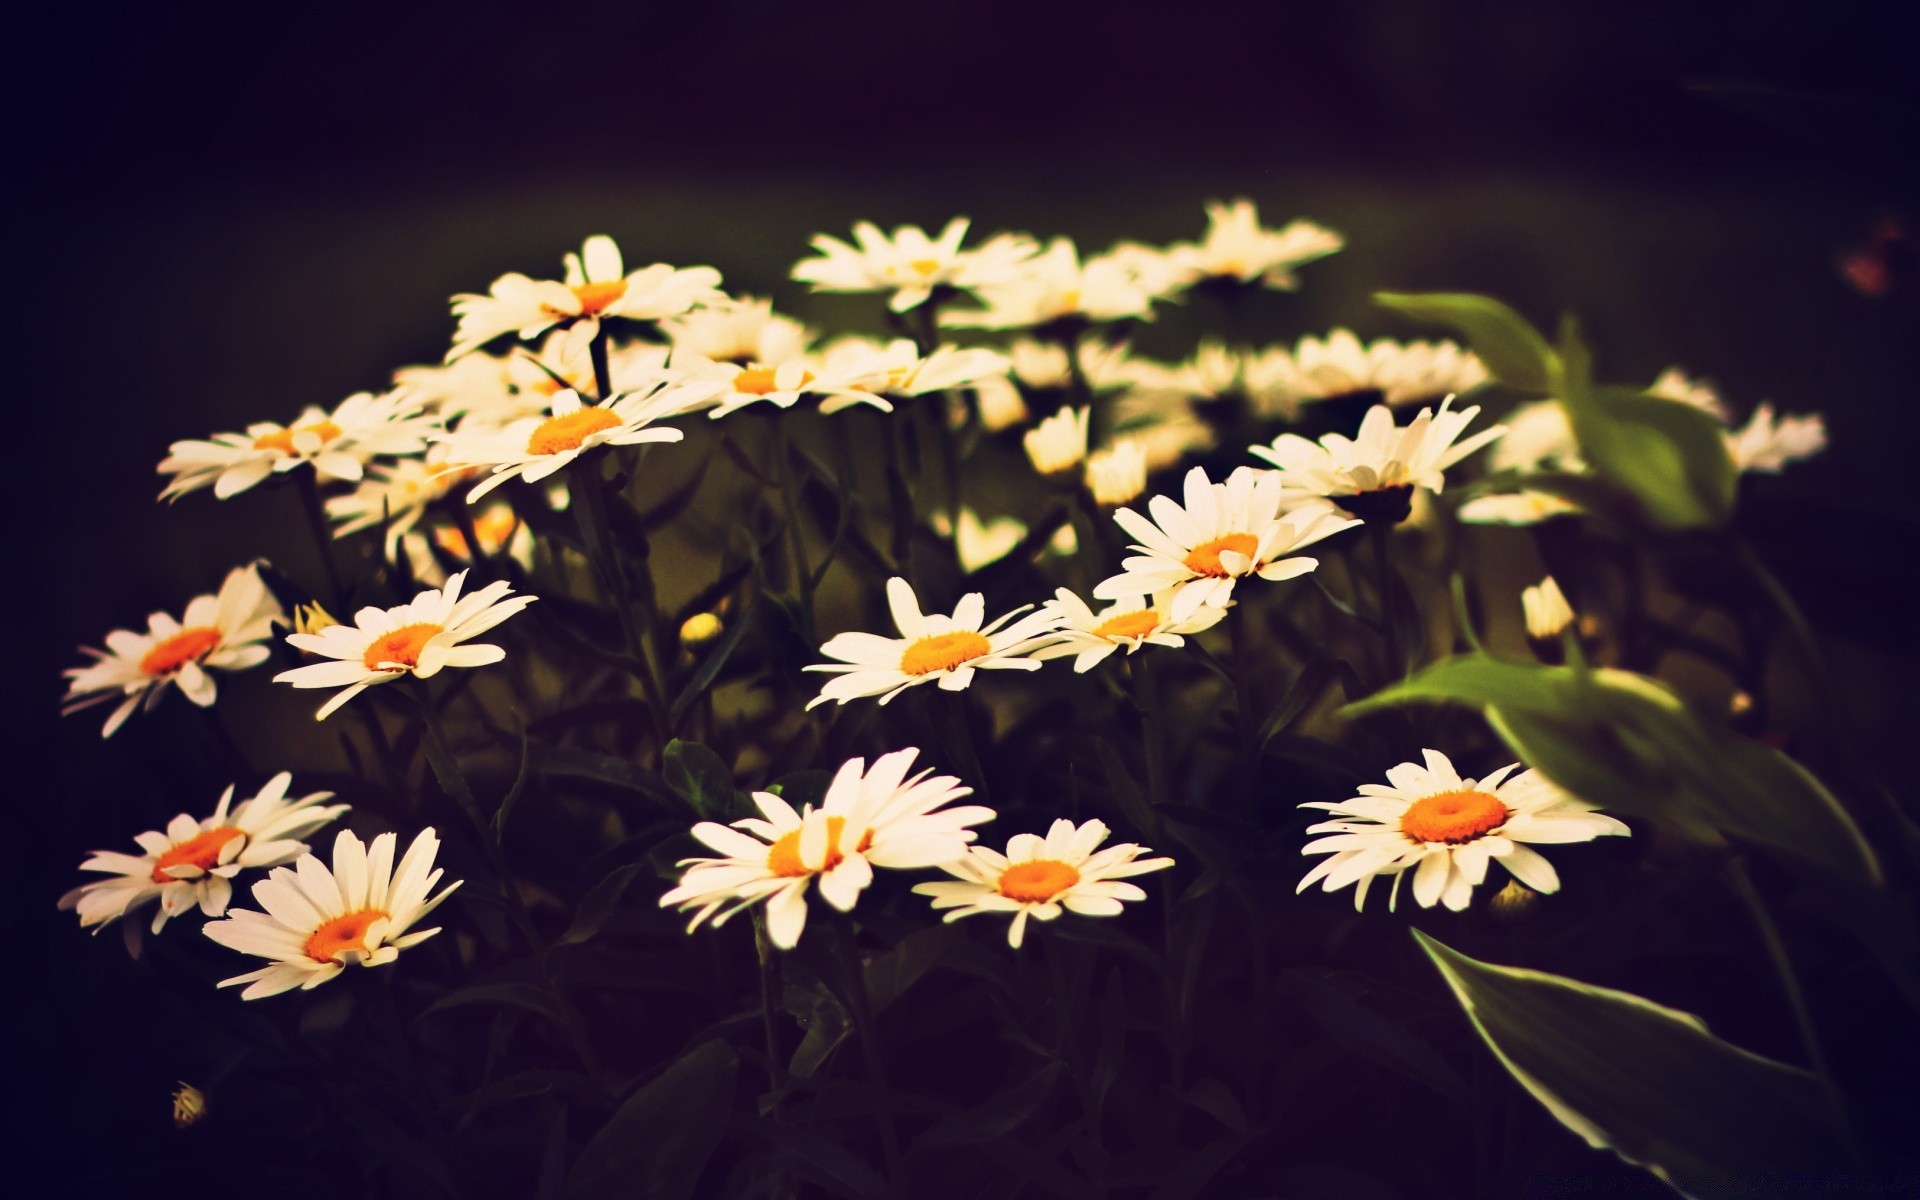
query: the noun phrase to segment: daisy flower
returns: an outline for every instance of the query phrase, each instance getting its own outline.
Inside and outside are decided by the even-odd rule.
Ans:
[[[399,456],[421,452],[438,426],[438,418],[422,411],[423,402],[401,390],[384,394],[360,393],[346,399],[331,412],[310,406],[289,425],[257,423],[240,432],[215,434],[210,440],[186,440],[173,443],[156,471],[172,477],[159,497],[168,500],[211,486],[216,498],[223,500],[252,488],[269,477],[309,465],[321,479],[360,480],[367,462],[377,455]]]
[[[146,634],[116,629],[105,637],[105,649],[81,648],[94,662],[62,673],[69,682],[62,715],[116,699],[121,700],[103,727],[102,737],[111,736],[142,702],[149,710],[157,704],[171,683],[196,705],[205,708],[215,703],[216,685],[209,671],[233,672],[255,667],[266,660],[273,622],[282,618],[282,608],[266,587],[255,564],[231,570],[216,594],[192,598],[179,620],[159,611],[150,615]]]
[[[974,384],[981,425],[987,433],[997,433],[1026,422],[1032,416],[1018,387],[1007,377],[990,375],[979,380]]]
[[[940,346],[922,358],[911,339],[897,339],[884,344],[860,337],[848,337],[827,346],[821,357],[821,382],[813,389],[821,393],[820,412],[829,414],[862,402],[890,413],[894,407],[889,397],[913,397],[960,388],[974,388],[989,377],[1004,380],[1010,366],[1008,357],[992,349]]]
[[[1030,462],[1038,473],[1045,475],[1060,474],[1071,470],[1085,459],[1087,455],[1091,410],[1083,407],[1078,409],[1064,408],[1043,420],[1023,435],[1023,444]]]
[[[1809,416],[1775,416],[1773,406],[1762,402],[1755,410],[1746,426],[1726,434],[1728,451],[1737,470],[1743,472],[1779,473],[1785,465],[1811,456],[1824,449],[1827,440],[1823,419],[1817,414]]]
[[[458,524],[441,521],[424,530],[412,529],[399,540],[398,549],[405,557],[413,578],[424,583],[439,585],[445,583],[446,573],[441,556],[457,561],[472,564],[477,558],[463,530]],[[471,522],[473,531],[480,544],[480,557],[509,556],[525,570],[532,571],[536,541],[532,531],[506,502],[496,502],[475,513]]]
[[[408,675],[428,678],[447,667],[474,668],[500,661],[506,653],[494,644],[463,644],[515,615],[537,598],[525,595],[506,598],[513,588],[502,580],[462,598],[460,594],[468,572],[460,570],[451,577],[444,588],[424,590],[410,603],[386,609],[367,607],[355,614],[354,624],[335,623],[315,633],[286,635],[287,644],[330,661],[285,670],[274,678],[298,688],[345,688],[319,710],[315,719],[323,719],[366,688]]]
[[[1457,513],[1458,519],[1465,523],[1522,526],[1538,524],[1555,517],[1576,514],[1582,511],[1579,505],[1558,495],[1541,491],[1524,489],[1518,492],[1478,496],[1461,505]]]
[[[1279,345],[1248,357],[1249,390],[1261,411],[1278,415],[1294,413],[1301,404],[1360,394],[1375,394],[1388,405],[1400,405],[1433,400],[1452,393],[1464,393],[1486,384],[1491,377],[1477,356],[1451,341],[1402,343],[1385,337],[1364,345],[1350,330],[1334,329],[1325,339],[1303,337],[1291,351]]]
[[[1324,892],[1356,884],[1356,909],[1361,908],[1374,877],[1391,874],[1395,880],[1389,908],[1394,907],[1403,872],[1412,871],[1414,899],[1424,908],[1440,902],[1453,912],[1467,908],[1473,889],[1484,881],[1489,861],[1497,859],[1516,880],[1539,893],[1557,892],[1560,879],[1550,863],[1528,845],[1590,841],[1599,836],[1630,834],[1625,825],[1551,783],[1536,771],[1511,764],[1480,780],[1462,779],[1444,753],[1424,749],[1425,767],[1405,762],[1387,771],[1388,785],[1360,785],[1360,795],[1346,801],[1301,805],[1330,811],[1337,819],[1310,826],[1308,833],[1329,835],[1307,843],[1302,854],[1329,854],[1300,881],[1297,893],[1319,880]]]
[[[621,394],[588,406],[573,389],[556,393],[545,418],[528,417],[494,428],[455,432],[448,440],[447,460],[462,468],[490,468],[489,475],[466,495],[470,504],[515,476],[533,484],[564,469],[584,453],[599,446],[681,441],[684,435],[678,428],[650,426],[651,422],[714,395],[714,388],[704,383],[682,383],[641,392]]]
[[[673,349],[718,362],[771,367],[805,358],[814,333],[799,320],[773,312],[771,301],[742,295],[660,323]]]
[[[1436,409],[1424,409],[1405,427],[1396,427],[1391,409],[1382,403],[1369,409],[1354,439],[1330,433],[1315,443],[1294,433],[1282,434],[1269,446],[1251,446],[1251,453],[1275,466],[1287,498],[1325,497],[1356,516],[1395,523],[1405,519],[1415,486],[1439,493],[1445,485],[1444,471],[1501,436],[1506,427],[1499,425],[1461,441],[1457,440],[1480,410],[1477,406],[1458,412],[1450,411],[1451,395]]]
[[[333,793],[320,791],[294,800],[286,798],[292,775],[283,771],[268,781],[255,795],[233,806],[235,787],[228,786],[210,817],[199,821],[186,814],[176,815],[164,831],[150,831],[136,836],[139,854],[99,851],[80,865],[81,870],[105,873],[110,877],[83,885],[60,898],[60,909],[77,911],[82,927],[100,927],[151,901],[159,902],[150,930],[157,935],[168,919],[198,905],[207,917],[222,917],[231,897],[231,879],[244,869],[269,867],[288,862],[307,850],[301,839],[348,811],[348,805],[324,805]]]
[[[409,932],[460,886],[459,880],[433,894],[444,871],[433,866],[439,843],[433,828],[419,832],[396,867],[393,861],[397,837],[392,831],[376,836],[369,847],[350,831],[341,831],[334,841],[331,870],[310,852],[301,856],[293,868],[279,867],[252,887],[252,897],[263,911],[239,909],[202,927],[207,937],[231,949],[273,961],[265,967],[220,981],[219,987],[248,984],[240,998],[254,1001],[296,988],[311,989],[335,977],[348,965],[377,966],[394,961],[401,952],[440,932],[438,928]]]
[[[1095,598],[1111,600],[1159,594],[1173,588],[1169,611],[1172,620],[1184,623],[1206,605],[1227,606],[1237,580],[1256,575],[1271,582],[1296,577],[1317,568],[1316,558],[1283,556],[1361,523],[1327,504],[1306,504],[1282,514],[1282,484],[1276,473],[1240,466],[1222,483],[1211,483],[1204,469],[1196,466],[1185,476],[1185,507],[1163,495],[1149,500],[1150,520],[1127,507],[1115,511],[1114,520],[1138,541],[1131,548],[1141,553],[1122,562],[1123,573],[1104,580],[1092,591]]]
[[[441,499],[472,472],[448,467],[445,442],[431,447],[425,458],[406,458],[373,465],[351,493],[327,498],[324,511],[336,523],[332,536],[342,538],[378,525],[385,525],[384,542],[388,560],[393,560],[400,538],[418,524],[431,504]]]
[[[1028,918],[1051,922],[1065,911],[1096,917],[1119,915],[1125,902],[1146,899],[1143,889],[1121,880],[1174,866],[1172,858],[1140,858],[1151,850],[1129,842],[1097,850],[1110,833],[1106,824],[1094,819],[1079,826],[1064,818],[1054,822],[1045,837],[1023,833],[1010,838],[1004,855],[982,847],[969,847],[964,857],[939,866],[955,879],[915,884],[914,891],[931,897],[934,910],[947,909],[946,922],[981,913],[1011,914],[1008,943],[1017,950],[1022,944]]]
[[[838,911],[850,911],[873,878],[873,869],[918,869],[946,864],[962,856],[977,835],[969,826],[994,818],[994,810],[980,806],[941,807],[972,794],[955,776],[933,776],[930,767],[908,777],[917,749],[908,748],[878,757],[869,771],[864,759],[851,759],[838,769],[819,808],[794,809],[790,803],[769,791],[753,794],[761,815],[725,825],[705,821],[693,827],[692,835],[723,857],[683,859],[678,865],[688,868],[678,886],[661,897],[660,906],[694,910],[689,932],[711,919],[716,928],[741,909],[765,899],[769,938],[781,950],[796,946],[807,918],[806,892],[817,879],[820,894]]]
[[[853,226],[854,245],[826,235],[817,235],[810,242],[821,257],[803,260],[794,266],[790,276],[822,292],[892,292],[887,306],[895,313],[906,312],[926,302],[938,288],[968,289],[1005,282],[1039,247],[1028,237],[1001,233],[971,250],[961,250],[970,222],[960,216],[950,221],[937,238],[929,238],[922,228],[912,225],[899,226],[890,236],[868,221]]]
[[[1094,337],[1080,340],[1076,355],[1082,377],[1095,394],[1135,384],[1142,369],[1142,361],[1132,358],[1130,347],[1126,342],[1107,343]],[[1007,348],[1013,374],[1021,384],[1034,389],[1066,388],[1072,383],[1066,349],[1057,343],[1020,337]]]
[[[653,321],[683,313],[696,304],[724,302],[720,273],[711,267],[676,268],[660,262],[626,274],[618,246],[609,236],[597,235],[587,238],[580,254],[566,254],[564,281],[536,280],[515,272],[496,279],[487,294],[455,295],[451,308],[458,321],[454,342],[445,359],[452,361],[503,335],[512,334],[528,341],[556,325],[567,327],[571,338],[585,345],[598,335],[601,318]]]
[[[1083,265],[1073,241],[1057,237],[1043,253],[1025,262],[1005,281],[981,285],[974,290],[987,307],[978,310],[943,312],[939,321],[947,326],[998,329],[1037,327],[1064,320],[1109,321],[1126,318],[1149,319],[1152,295],[1126,266],[1116,261],[1092,260]]]
[[[1207,205],[1208,228],[1201,242],[1172,245],[1167,252],[1187,283],[1208,279],[1221,279],[1292,291],[1299,286],[1293,268],[1338,252],[1345,245],[1343,236],[1308,220],[1297,219],[1276,230],[1261,227],[1255,203],[1245,198],[1228,203],[1215,202]]]
[[[1184,634],[1198,633],[1214,626],[1226,615],[1226,609],[1210,604],[1202,605],[1183,621],[1174,620],[1171,609],[1172,591],[1164,592],[1145,605],[1137,598],[1124,599],[1097,613],[1069,589],[1061,588],[1042,608],[1056,619],[1055,640],[1031,653],[1039,661],[1075,654],[1074,671],[1083,674],[1123,647],[1129,656],[1147,643],[1176,649],[1184,645]]]
[[[1145,489],[1149,470],[1145,445],[1137,438],[1124,436],[1105,448],[1090,454],[1087,458],[1084,474],[1084,483],[1096,503],[1104,507],[1117,507],[1137,498]]]
[[[1552,640],[1574,622],[1575,614],[1556,580],[1550,575],[1543,578],[1539,584],[1524,588],[1521,595],[1524,623],[1529,637],[1538,640]]]
[[[1022,616],[1025,606],[983,626],[984,596],[973,592],[962,597],[952,615],[922,614],[913,587],[902,577],[888,580],[887,595],[893,619],[902,637],[895,639],[862,632],[840,633],[822,646],[822,653],[840,662],[807,666],[804,670],[834,674],[808,708],[832,701],[843,704],[852,699],[878,695],[883,705],[910,687],[936,681],[942,690],[959,691],[970,685],[978,669],[1038,670],[1040,664],[1027,655],[1051,628],[1053,617],[1041,611]]]

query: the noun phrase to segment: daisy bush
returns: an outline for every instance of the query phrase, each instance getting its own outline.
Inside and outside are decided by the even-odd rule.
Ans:
[[[65,698],[129,756],[194,720],[232,783],[220,796],[163,797],[172,819],[92,852],[60,906],[149,965],[146,978],[251,1044],[175,1097],[203,1133],[253,1074],[296,1080],[332,1194],[540,1196],[1099,1196],[1505,1194],[1497,1168],[1457,1157],[1511,1127],[1577,1165],[1581,1141],[1672,1182],[1888,1161],[1891,1116],[1862,1111],[1773,914],[1797,896],[1852,938],[1847,975],[1872,1006],[1919,993],[1896,894],[1917,843],[1896,802],[1849,752],[1844,708],[1803,729],[1782,714],[1785,698],[1833,687],[1798,609],[1742,533],[1745,494],[1826,446],[1819,414],[1719,392],[1683,370],[1619,381],[1566,319],[1551,333],[1491,297],[1381,292],[1372,333],[1295,328],[1288,296],[1343,268],[1337,228],[1216,202],[1190,240],[1105,248],[967,221],[819,233],[782,276],[737,280],[602,236],[452,297],[443,360],[400,366],[354,397],[281,400],[237,433],[188,429],[156,459],[170,521],[194,523],[209,505],[261,505],[287,532],[271,559],[206,564],[214,594],[161,598],[123,629],[82,631]],[[1705,919],[1750,1008],[1724,1039],[1689,1010],[1715,987],[1639,995],[1635,961]],[[1441,1167],[1388,1181],[1313,1154],[1342,1123],[1381,1126]]]

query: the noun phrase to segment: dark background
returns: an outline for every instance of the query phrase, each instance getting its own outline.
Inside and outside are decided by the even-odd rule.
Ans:
[[[394,365],[437,358],[451,328],[444,299],[510,269],[546,271],[587,233],[613,232],[635,261],[711,262],[731,282],[826,322],[856,322],[865,306],[803,297],[783,277],[809,237],[864,217],[1075,234],[1090,249],[1122,235],[1156,242],[1199,233],[1204,199],[1251,194],[1273,222],[1307,214],[1350,234],[1350,249],[1314,270],[1279,341],[1347,322],[1365,334],[1408,333],[1367,303],[1375,287],[1491,291],[1544,323],[1566,308],[1583,314],[1608,377],[1643,381],[1675,361],[1716,380],[1740,410],[1761,399],[1828,414],[1834,448],[1765,492],[1766,547],[1836,643],[1870,741],[1892,761],[1916,718],[1910,676],[1916,301],[1911,242],[1884,245],[1890,289],[1870,296],[1844,278],[1838,262],[1916,214],[1915,30],[1911,4],[1393,3],[603,4],[371,8],[259,5],[237,12],[83,4],[15,19],[6,72],[15,451],[7,470],[15,559],[7,703],[13,954],[10,1086],[27,1113],[9,1169],[63,1179],[176,1185],[164,1095],[185,1065],[165,1019],[144,1006],[112,935],[88,939],[51,908],[83,853],[214,799],[219,771],[179,711],[100,743],[97,713],[58,722],[59,669],[78,662],[73,647],[214,586],[227,567],[255,553],[304,562],[294,514],[194,498],[162,509],[152,468],[172,439],[289,415],[380,383]],[[303,707],[248,679],[242,728],[301,718]]]

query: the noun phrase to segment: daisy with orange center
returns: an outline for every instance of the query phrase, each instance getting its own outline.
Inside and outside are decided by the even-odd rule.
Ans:
[[[933,681],[943,690],[958,691],[968,687],[979,669],[1037,670],[1039,665],[1030,652],[1047,641],[1056,619],[1050,612],[1017,609],[984,626],[984,596],[973,592],[961,598],[952,615],[922,614],[915,592],[905,579],[895,576],[886,585],[890,609],[901,638],[892,638],[861,632],[842,633],[826,642],[821,653],[840,662],[810,665],[805,670],[835,674],[808,707],[876,695],[883,705],[908,688]]]
[[[914,892],[932,897],[932,908],[947,911],[945,922],[983,913],[1011,914],[1008,941],[1017,950],[1022,944],[1028,919],[1052,921],[1066,911],[1085,916],[1116,916],[1126,902],[1146,899],[1143,889],[1121,880],[1174,866],[1172,858],[1141,858],[1152,851],[1136,844],[1125,843],[1099,849],[1110,833],[1106,824],[1094,819],[1079,826],[1064,818],[1054,821],[1045,838],[1024,833],[1011,838],[1004,855],[980,846],[970,847],[964,857],[941,866],[954,880],[915,884]]]
[[[341,831],[334,843],[331,869],[311,853],[302,855],[293,868],[279,867],[252,888],[252,898],[264,911],[237,909],[202,928],[208,937],[233,950],[271,960],[268,966],[221,981],[219,987],[247,984],[242,1000],[265,998],[294,988],[309,989],[331,980],[348,965],[375,966],[393,962],[402,951],[438,933],[437,928],[412,932],[413,926],[433,912],[460,883],[433,892],[444,872],[434,866],[439,840],[430,827],[418,834],[398,864],[394,863],[397,835],[390,832],[375,837],[369,846],[349,831]]]
[[[1480,410],[1477,406],[1451,411],[1452,396],[1446,397],[1436,409],[1423,409],[1405,426],[1396,426],[1392,409],[1381,403],[1369,409],[1353,439],[1337,434],[1325,435],[1316,443],[1294,433],[1281,434],[1271,445],[1250,447],[1250,453],[1275,467],[1286,502],[1296,504],[1313,500],[1329,500],[1355,516],[1392,525],[1406,519],[1415,487],[1438,493],[1445,487],[1445,471],[1505,434],[1506,426],[1495,426],[1460,440]]]
[[[220,433],[207,440],[175,441],[156,470],[172,477],[159,498],[170,500],[203,488],[211,488],[217,499],[225,499],[251,488],[274,475],[309,465],[321,479],[357,481],[375,456],[402,456],[422,452],[439,419],[424,410],[424,400],[401,390],[379,395],[364,392],[350,397],[331,412],[310,406],[291,424],[257,423],[242,432]]]
[[[1251,576],[1275,582],[1312,572],[1319,563],[1312,557],[1286,557],[1289,553],[1359,524],[1326,502],[1304,504],[1282,513],[1282,486],[1273,472],[1238,467],[1223,484],[1210,482],[1203,468],[1195,467],[1185,477],[1184,506],[1165,496],[1153,496],[1148,505],[1152,521],[1125,507],[1116,511],[1113,519],[1138,541],[1131,547],[1141,554],[1123,560],[1122,573],[1102,581],[1092,592],[1096,598],[1114,600],[1173,592],[1168,614],[1177,622],[1186,622],[1204,606],[1224,607],[1231,601],[1236,581]]]
[[[216,595],[202,595],[189,602],[180,620],[160,611],[149,615],[146,634],[117,629],[106,636],[104,649],[81,648],[94,662],[64,672],[68,685],[63,715],[114,700],[120,701],[106,722],[102,736],[111,736],[138,707],[152,708],[173,684],[193,703],[204,708],[214,704],[217,689],[211,671],[234,672],[256,666],[266,660],[273,623],[282,617],[282,608],[263,584],[255,565],[232,570]]]
[[[534,563],[535,539],[531,529],[505,501],[484,506],[472,517],[471,528],[480,545],[477,557],[461,525],[440,520],[423,531],[415,530],[404,535],[400,543],[413,579],[424,584],[445,585],[448,564],[468,564],[504,555],[514,560],[524,570],[531,571]]]
[[[849,912],[873,877],[873,869],[913,869],[942,865],[960,857],[977,834],[969,827],[993,818],[993,810],[980,806],[943,807],[972,793],[956,777],[932,775],[930,768],[908,777],[918,750],[904,749],[877,758],[869,771],[864,759],[851,759],[838,770],[819,807],[797,808],[777,794],[762,791],[753,795],[762,817],[737,820],[731,827],[708,821],[695,826],[692,835],[724,857],[686,859],[680,884],[661,898],[660,905],[694,911],[689,931],[710,920],[717,927],[739,910],[765,900],[769,939],[782,950],[796,946],[807,917],[806,895],[813,884],[832,907]]]
[[[316,719],[323,719],[368,687],[410,675],[427,679],[446,667],[473,668],[500,661],[506,653],[496,645],[466,643],[523,610],[537,598],[524,595],[508,597],[513,588],[505,581],[494,582],[465,597],[460,594],[468,572],[455,573],[443,588],[423,591],[410,603],[387,609],[367,607],[355,614],[353,624],[334,624],[314,633],[289,633],[287,644],[327,660],[276,674],[275,680],[300,688],[344,688],[318,711]]]
[[[1403,875],[1411,871],[1414,899],[1424,908],[1439,903],[1456,912],[1464,909],[1495,859],[1520,883],[1540,894],[1558,891],[1559,879],[1551,864],[1528,845],[1590,841],[1599,836],[1630,834],[1626,826],[1554,785],[1536,771],[1511,764],[1478,781],[1460,777],[1444,753],[1424,750],[1425,766],[1405,762],[1387,771],[1388,785],[1361,785],[1358,796],[1341,802],[1301,805],[1330,811],[1337,819],[1312,825],[1307,832],[1327,835],[1305,845],[1303,854],[1329,854],[1302,879],[1297,892],[1318,881],[1325,892],[1356,884],[1356,909],[1362,906],[1372,880],[1384,874],[1394,878],[1390,909],[1394,906]]]
[[[816,292],[892,292],[887,307],[899,314],[922,305],[940,288],[967,289],[1004,282],[1012,276],[1020,264],[1035,254],[1039,247],[1026,236],[999,234],[971,250],[961,250],[970,222],[961,216],[950,221],[936,238],[930,238],[920,226],[900,225],[890,236],[868,221],[855,224],[853,245],[827,235],[816,235],[811,243],[820,256],[794,264],[791,278],[811,284]]]
[[[516,476],[531,484],[552,476],[597,447],[680,441],[684,435],[678,428],[652,426],[652,422],[699,406],[720,391],[717,385],[706,383],[669,383],[658,381],[643,391],[623,393],[589,406],[573,389],[555,393],[544,417],[531,415],[500,426],[469,430],[465,425],[446,440],[446,460],[455,467],[488,470],[488,476],[466,495],[470,504]]]
[[[1175,244],[1166,251],[1181,286],[1209,279],[1220,279],[1290,291],[1299,287],[1294,268],[1335,253],[1345,245],[1343,236],[1306,219],[1295,219],[1279,230],[1262,227],[1254,202],[1243,198],[1229,203],[1214,202],[1207,205],[1208,229],[1200,242]]]
[[[909,398],[956,389],[974,388],[990,378],[1005,383],[1011,360],[997,351],[983,348],[959,348],[945,344],[922,358],[911,339],[895,339],[885,344],[858,336],[839,339],[824,349],[820,367],[821,381],[813,390],[821,393],[820,411],[826,415],[861,403],[890,413],[894,409],[893,398]]]
[[[347,812],[347,805],[325,805],[333,793],[318,792],[293,800],[286,798],[292,775],[283,771],[267,782],[255,795],[233,806],[234,787],[228,786],[211,816],[201,821],[180,813],[162,830],[137,835],[138,854],[98,851],[80,865],[80,870],[105,873],[110,877],[80,886],[61,898],[59,907],[77,912],[82,926],[98,928],[151,901],[159,901],[150,931],[157,934],[168,919],[198,905],[207,917],[222,917],[232,894],[230,880],[244,869],[267,867],[290,861],[307,850],[302,838]]]
[[[652,321],[684,313],[697,304],[724,302],[719,272],[709,267],[677,268],[659,262],[627,274],[618,245],[609,237],[598,235],[587,238],[580,254],[566,254],[563,281],[537,280],[515,272],[496,279],[487,294],[464,294],[453,297],[452,310],[459,323],[447,360],[451,361],[509,333],[527,341],[558,325],[567,329],[570,342],[584,347],[598,335],[603,318]]]
[[[1097,613],[1069,589],[1060,588],[1043,609],[1056,617],[1055,640],[1031,653],[1033,658],[1043,660],[1074,654],[1075,673],[1085,673],[1122,648],[1129,656],[1148,644],[1177,648],[1184,646],[1184,635],[1208,630],[1225,616],[1225,608],[1204,604],[1182,622],[1173,620],[1171,609],[1174,592],[1167,591],[1147,602],[1139,598],[1123,599]]]

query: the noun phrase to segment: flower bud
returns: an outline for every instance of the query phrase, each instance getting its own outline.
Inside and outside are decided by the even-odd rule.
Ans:
[[[340,623],[320,604],[315,602],[296,606],[294,612],[294,632],[305,634],[314,634]]]
[[[711,612],[702,612],[689,617],[682,625],[679,632],[680,640],[685,646],[696,646],[714,640],[723,632],[723,623],[717,615]]]
[[[1031,416],[1018,388],[1006,376],[990,376],[979,380],[974,384],[981,422],[985,430],[990,433],[999,432],[1026,421]]]
[[[1516,921],[1530,915],[1538,900],[1539,895],[1516,880],[1511,879],[1489,902],[1489,910],[1492,916],[1503,921]]]
[[[172,1093],[172,1117],[176,1129],[186,1129],[202,1119],[206,1110],[206,1099],[204,1093],[183,1081],[179,1081],[178,1090]]]
[[[1028,457],[1037,471],[1043,475],[1054,475],[1070,470],[1086,459],[1090,416],[1089,408],[1063,409],[1043,421],[1024,435],[1024,444]]]
[[[1574,620],[1574,613],[1557,583],[1551,576],[1547,576],[1537,585],[1523,589],[1522,604],[1527,632],[1530,637],[1539,640],[1550,640],[1558,637]]]
[[[1144,447],[1134,440],[1124,438],[1088,457],[1085,470],[1085,483],[1097,504],[1107,507],[1116,507],[1132,501],[1145,491],[1147,476],[1147,465]]]

